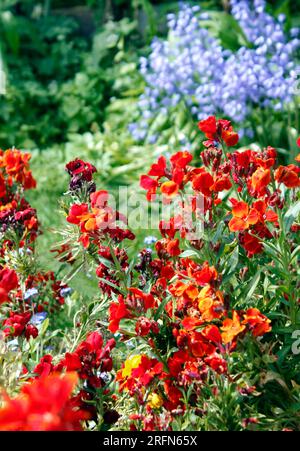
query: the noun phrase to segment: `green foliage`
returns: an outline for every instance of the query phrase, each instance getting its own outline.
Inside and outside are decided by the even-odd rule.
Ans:
[[[104,120],[104,110],[110,99],[115,93],[116,66],[122,61],[137,61],[137,56],[128,50],[130,38],[136,34],[136,24],[126,19],[116,22],[108,22],[105,27],[97,30],[92,39],[81,36],[78,30],[78,23],[71,17],[56,15],[30,17],[13,15],[10,9],[2,12],[0,33],[7,76],[7,89],[6,96],[1,98],[0,136],[2,148],[11,146],[31,148],[44,148],[56,142],[66,142],[68,133],[83,132],[100,127]]]

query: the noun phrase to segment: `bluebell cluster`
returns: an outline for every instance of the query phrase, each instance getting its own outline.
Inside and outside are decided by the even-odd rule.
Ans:
[[[27,300],[32,297],[33,297],[38,294],[38,290],[35,288],[31,288],[27,290],[26,290],[24,294],[24,299]]]
[[[33,314],[30,320],[30,323],[36,326],[38,326],[42,324],[45,320],[47,317],[47,313],[45,312],[38,312],[40,313]]]
[[[254,107],[266,107],[275,110],[283,109],[286,104],[292,101],[295,94],[295,85],[300,68],[295,59],[295,53],[299,48],[298,29],[292,29],[287,37],[284,31],[285,16],[281,15],[276,19],[266,12],[266,2],[262,0],[231,0],[231,13],[242,29],[249,44],[241,47],[235,52],[223,48],[220,43],[203,25],[203,20],[207,20],[207,13],[202,13],[199,6],[182,5],[178,15],[171,14],[167,16],[169,32],[167,40],[154,39],[149,57],[141,59],[141,70],[146,82],[146,88],[139,100],[140,120],[130,125],[130,130],[136,140],[146,140],[151,143],[156,142],[157,136],[153,133],[149,136],[149,122],[161,114],[168,115],[171,109],[181,103],[185,107],[199,120],[213,114],[221,114],[229,118],[239,125],[243,125]]]

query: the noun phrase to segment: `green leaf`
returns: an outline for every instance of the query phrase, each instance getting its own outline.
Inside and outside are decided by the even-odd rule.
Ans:
[[[225,275],[233,274],[234,273],[239,261],[239,246],[236,246],[231,254],[229,259],[226,262],[226,264],[224,274]]]
[[[46,318],[43,322],[40,330],[40,334],[41,336],[45,334],[46,330],[48,329],[49,323],[49,318]]]
[[[285,233],[288,233],[293,223],[298,217],[300,213],[300,201],[298,201],[298,202],[290,207],[284,216],[284,229]]]
[[[160,304],[156,312],[155,313],[154,318],[155,322],[160,316],[162,312],[165,307],[165,306],[169,300],[168,298],[165,298]]]
[[[191,249],[187,249],[189,250],[186,250],[179,255],[180,258],[186,258],[195,256],[199,256],[198,255],[197,251]]]
[[[64,277],[62,281],[63,284],[68,284],[82,268],[84,266],[84,262],[80,262],[78,265],[74,266],[70,272],[65,276]]]
[[[249,284],[248,284],[239,297],[240,298],[245,295],[243,302],[243,304],[247,304],[253,295],[259,283],[261,275],[262,270],[259,270],[255,275]]]

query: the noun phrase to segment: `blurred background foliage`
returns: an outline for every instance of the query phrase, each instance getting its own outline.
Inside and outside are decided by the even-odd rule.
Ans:
[[[32,151],[33,172],[38,182],[38,189],[29,195],[31,202],[38,212],[45,233],[38,242],[45,265],[49,265],[49,256],[47,252],[54,241],[53,230],[60,225],[61,218],[57,212],[59,198],[67,187],[67,177],[64,171],[65,163],[76,156],[93,162],[98,169],[99,188],[106,187],[113,191],[119,185],[125,184],[135,189],[140,174],[163,152],[178,150],[179,142],[177,135],[184,128],[188,128],[195,151],[199,148],[195,122],[190,114],[184,115],[180,107],[169,120],[169,125],[163,124],[165,138],[156,144],[136,141],[128,129],[130,123],[139,120],[137,102],[145,87],[145,82],[139,70],[140,57],[149,55],[151,41],[157,36],[165,40],[167,36],[167,14],[177,12],[180,3],[167,0],[0,0],[0,47],[3,69],[6,75],[6,93],[0,97],[0,147],[4,149],[12,146]],[[214,20],[207,24],[225,47],[234,50],[239,45],[240,31],[229,14],[229,0],[208,0],[183,2],[192,5],[201,5],[202,11],[214,11]],[[278,0],[268,2],[269,11],[276,15],[283,13],[287,16],[287,27],[300,25],[300,0]],[[278,113],[272,126],[273,132],[279,135],[282,128],[287,126],[287,118]],[[284,137],[282,147],[287,143]]]

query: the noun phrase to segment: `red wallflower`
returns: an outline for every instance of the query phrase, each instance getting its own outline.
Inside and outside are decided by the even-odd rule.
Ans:
[[[211,116],[206,119],[199,122],[198,125],[199,129],[203,132],[208,139],[214,140],[217,132],[217,123],[216,118],[215,116]]]
[[[194,190],[199,191],[204,195],[206,196],[210,196],[211,194],[212,188],[214,184],[214,180],[211,174],[207,172],[203,171],[203,172],[199,174],[194,177],[192,185]]]
[[[97,332],[92,332],[87,337],[85,341],[81,342],[73,353],[66,353],[65,358],[61,361],[59,367],[68,369],[66,371],[77,371],[80,379],[87,380],[90,386],[95,387],[100,387],[105,385],[105,384],[99,375],[98,377],[96,370],[103,372],[111,371],[112,367],[112,361],[110,354],[116,343],[114,339],[109,340],[103,348],[103,337]]]
[[[48,374],[52,373],[54,367],[52,362],[53,360],[53,358],[49,353],[41,358],[39,364],[37,364],[33,370],[33,373],[40,377],[44,377],[50,375]]]
[[[66,169],[69,174],[73,177],[75,176],[79,176],[85,180],[86,181],[91,181],[92,179],[92,174],[96,172],[97,172],[96,167],[91,164],[77,158],[76,159],[70,162],[66,165]]]
[[[154,307],[156,303],[155,299],[152,294],[148,293],[144,293],[142,290],[133,287],[129,289],[129,290],[134,299],[139,299],[142,301],[144,309],[147,310]]]
[[[0,150],[0,168],[4,168],[4,170],[7,175],[7,181],[10,186],[15,182],[21,184],[25,190],[37,187],[36,186],[36,182],[32,175],[31,171],[29,169],[29,161],[32,156],[28,153],[23,153],[16,149],[9,149],[5,151]]]
[[[299,174],[300,172],[300,168],[292,164],[291,165],[285,166],[279,166],[277,170],[276,168],[275,175],[275,179],[278,183],[282,183],[288,188],[295,188],[300,186],[300,179]]]
[[[135,330],[138,336],[144,336],[148,335],[151,329],[151,324],[152,326],[151,320],[145,317],[139,317],[136,323]]]
[[[181,251],[179,245],[180,245],[179,240],[177,237],[176,239],[172,240],[168,240],[166,243],[166,250],[170,256],[174,257],[180,255]]]
[[[238,143],[239,139],[239,135],[235,132],[232,130],[223,130],[221,135],[222,137],[222,139],[226,144],[229,147],[235,146]]]
[[[4,329],[3,330],[5,336],[11,336],[16,337],[20,336],[24,333],[27,339],[29,339],[31,335],[37,337],[37,329],[35,328],[33,329],[34,326],[28,324],[30,320],[31,316],[31,312],[17,313],[10,311],[9,314],[9,318],[5,319],[3,322]],[[26,335],[27,328],[29,328],[27,333]]]
[[[259,218],[258,212],[254,208],[250,208],[246,202],[241,201],[237,202],[234,202],[234,206],[232,210],[233,217],[229,223],[229,229],[234,232],[239,231],[247,230],[250,226],[255,224],[258,222]]]
[[[253,255],[261,253],[263,249],[263,244],[262,244],[260,239],[252,234],[248,232],[243,232],[243,233],[239,235],[240,242],[241,244],[247,252],[247,256],[251,258]]]
[[[271,321],[257,309],[255,308],[251,308],[247,310],[246,314],[244,314],[244,319],[243,324],[247,324],[255,337],[264,335],[266,333],[272,330],[270,325]]]
[[[263,223],[266,222],[277,222],[278,218],[278,215],[271,209],[267,209],[267,204],[264,200],[259,200],[253,203],[253,207],[257,212],[259,215],[259,221]]]
[[[156,359],[149,358],[145,355],[136,355],[127,359],[123,364],[121,369],[117,372],[116,380],[119,382],[119,391],[128,390],[132,395],[136,390],[140,390],[144,387],[147,387],[153,380],[156,376],[160,376],[163,370],[163,364]]]
[[[28,341],[30,338],[31,337],[36,338],[38,335],[38,331],[37,327],[31,324],[28,324],[25,330],[25,336]]]
[[[190,162],[191,162],[193,158],[192,154],[186,151],[182,151],[184,152],[178,152],[175,154],[171,156],[170,160],[172,164],[173,168],[178,168],[185,169]]]
[[[146,197],[148,201],[154,200],[156,192],[158,187],[161,187],[161,191],[165,198],[170,199],[174,197],[184,184],[188,182],[188,164],[193,158],[189,152],[185,151],[181,152],[178,152],[170,158],[170,168],[167,168],[167,163],[165,157],[161,156],[156,163],[152,165],[147,175],[142,175],[140,178],[140,186],[147,191]],[[161,178],[166,178],[167,180],[162,181]],[[156,177],[155,179],[151,177]]]
[[[251,195],[260,196],[262,196],[266,194],[266,189],[269,184],[271,181],[271,176],[270,169],[265,169],[261,167],[259,167],[253,174],[249,180],[248,181],[248,189]]]
[[[196,269],[194,268],[191,273],[193,276],[196,282],[201,286],[203,286],[217,279],[218,274],[214,266],[209,266],[209,265],[208,261],[204,262],[201,269]]]
[[[166,174],[166,159],[164,156],[160,156],[158,159],[157,163],[154,163],[151,167],[148,173],[149,176],[164,177]]]
[[[18,279],[17,275],[15,271],[8,268],[4,268],[0,270],[0,304],[1,304],[8,301],[9,299],[8,295],[10,291],[18,287]]]
[[[70,208],[69,213],[66,219],[69,223],[79,225],[83,217],[85,217],[88,213],[89,209],[87,204],[73,204]]]
[[[158,185],[158,182],[147,175],[142,175],[140,178],[140,187],[148,191],[146,197],[148,201],[154,200],[154,196],[155,196]]]
[[[198,125],[200,129],[205,135],[208,139],[210,141],[204,145],[208,145],[206,146],[213,145],[213,141],[219,142],[223,140],[227,146],[234,146],[238,143],[239,137],[237,133],[233,129],[230,121],[222,119],[217,120],[215,116],[211,116],[206,119],[199,122]]]
[[[227,364],[226,360],[222,358],[219,354],[215,353],[214,353],[204,359],[205,363],[206,363],[215,371],[219,374],[223,374],[227,372]]]
[[[121,296],[118,297],[118,302],[113,302],[110,304],[109,311],[109,324],[108,329],[113,333],[117,332],[121,319],[126,318],[130,318],[131,316],[130,312],[126,306],[124,298]]]
[[[161,191],[164,196],[168,199],[171,199],[177,195],[179,190],[179,185],[173,181],[166,181],[168,182],[164,182],[161,186]]]
[[[70,397],[77,383],[77,376],[73,373],[69,373],[63,376],[53,375],[47,377],[38,379],[31,383],[23,385],[20,395],[15,398],[6,398],[4,406],[0,411],[0,430],[5,431],[69,431],[82,430],[80,421],[88,418],[87,413],[73,408],[70,401]]]
[[[245,325],[241,324],[239,316],[237,312],[233,310],[232,319],[228,318],[225,319],[221,328],[222,332],[222,340],[224,344],[227,344],[231,342],[241,333],[245,330]]]

